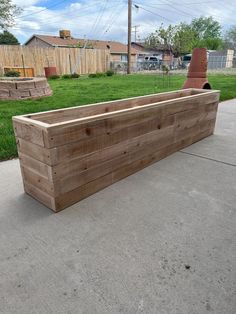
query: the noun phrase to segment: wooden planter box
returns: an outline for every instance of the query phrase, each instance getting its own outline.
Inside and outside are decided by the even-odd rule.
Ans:
[[[219,91],[191,89],[150,95],[90,105],[50,111],[28,115],[13,117],[13,121],[25,191],[44,204],[55,211],[59,211],[119,180],[213,133],[214,129],[219,97]]]

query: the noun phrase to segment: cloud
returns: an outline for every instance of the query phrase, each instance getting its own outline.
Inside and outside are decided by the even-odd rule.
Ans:
[[[126,42],[127,34],[127,1],[123,0],[88,0],[69,2],[65,1],[58,6],[53,6],[54,2],[47,0],[43,2],[39,0],[14,0],[13,2],[21,6],[24,2],[24,10],[16,20],[15,26],[10,30],[19,38],[21,42],[25,42],[34,33],[42,34],[57,35],[59,29],[70,29],[74,37],[81,38],[102,39],[117,40]],[[166,0],[153,1],[142,0],[144,1],[133,1],[133,3],[139,5],[140,9],[133,9],[133,25],[139,25],[137,34],[140,38],[144,38],[148,34],[153,31],[163,23],[165,25],[178,23],[182,21],[190,22],[194,18],[202,15],[207,16],[212,15],[216,19],[226,28],[234,23],[231,12],[232,10],[229,0],[224,1],[223,8],[221,0],[208,1],[204,0],[186,0],[181,4],[175,0],[170,2]]]
[[[23,8],[25,8],[36,5],[38,3],[40,3],[40,0],[23,0],[25,1],[19,0],[14,0],[11,2]]]

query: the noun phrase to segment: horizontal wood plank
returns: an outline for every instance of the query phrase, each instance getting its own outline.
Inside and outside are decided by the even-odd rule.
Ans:
[[[57,156],[56,154],[57,152],[55,148],[51,149],[48,149],[35,144],[31,142],[25,141],[24,139],[20,138],[16,138],[18,152],[31,157],[48,165],[56,164],[57,160]]]
[[[32,124],[27,123],[19,121],[14,121],[13,119],[13,124],[14,132],[16,137],[24,139],[26,141],[31,142],[44,147],[44,139],[43,130]]]
[[[57,212],[57,210],[54,197],[51,196],[35,186],[24,180],[24,188],[26,193],[34,198],[49,208],[56,212]]]
[[[37,174],[39,174],[43,177],[49,180],[49,181],[53,181],[52,169],[53,168],[48,165],[29,156],[25,155],[20,152],[19,153],[19,159],[22,166],[28,168]]]
[[[37,188],[46,193],[54,197],[56,195],[55,191],[57,187],[50,181],[46,178],[44,177],[40,174],[35,172],[31,169],[22,165],[21,164],[21,168],[23,179],[33,186],[37,187]]]

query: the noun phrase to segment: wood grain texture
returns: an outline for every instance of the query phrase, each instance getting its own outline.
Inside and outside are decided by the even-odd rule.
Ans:
[[[219,91],[202,91],[190,89],[189,90],[153,95],[144,96],[140,99],[136,98],[122,100],[77,108],[71,108],[13,118],[14,128],[16,136],[23,180],[26,192],[55,211],[59,211],[127,176],[207,136],[213,135],[217,111],[219,96]],[[73,113],[75,119],[71,119]]]

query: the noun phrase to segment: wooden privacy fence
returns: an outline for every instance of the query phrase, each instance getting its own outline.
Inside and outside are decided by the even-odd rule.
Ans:
[[[100,72],[104,72],[109,69],[110,61],[110,51],[94,49],[70,48],[44,48],[21,46],[16,46],[4,45],[0,47],[0,71],[2,75],[4,72],[4,68],[12,68],[16,67],[21,68],[28,69],[32,68],[35,76],[45,76],[44,67],[52,66],[56,66],[58,74],[66,74],[75,72],[79,74],[84,74]]]

